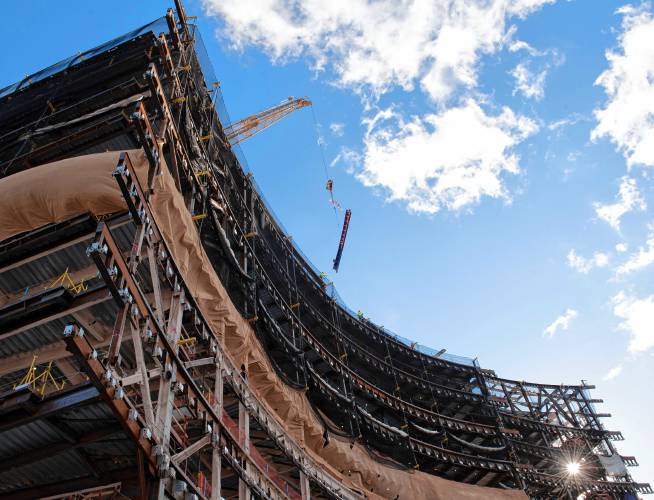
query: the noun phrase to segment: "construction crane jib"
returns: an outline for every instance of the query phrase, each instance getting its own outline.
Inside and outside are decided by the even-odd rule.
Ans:
[[[269,127],[286,116],[295,111],[313,104],[309,99],[289,97],[287,100],[280,104],[235,122],[225,129],[225,133],[230,143],[235,145]]]

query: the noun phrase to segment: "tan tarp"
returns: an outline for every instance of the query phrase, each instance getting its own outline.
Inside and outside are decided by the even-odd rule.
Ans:
[[[240,315],[230,300],[201,245],[195,226],[171,177],[167,171],[157,178],[151,204],[154,217],[180,269],[200,308],[217,333],[224,329],[224,342],[227,352],[237,367],[246,365],[251,388],[261,402],[276,414],[290,434],[313,458],[345,483],[367,491],[368,496],[405,499],[469,499],[482,500],[527,498],[524,492],[474,486],[450,481],[418,471],[412,472],[398,470],[375,461],[361,445],[330,435],[329,445],[324,446],[322,425],[302,392],[286,386],[276,374],[250,326]],[[102,214],[124,209],[123,199],[111,174],[116,165],[118,153],[112,152],[69,159],[34,168],[0,180],[0,241],[22,232],[88,212]],[[146,160],[141,150],[130,151],[130,156],[142,173],[146,170]]]

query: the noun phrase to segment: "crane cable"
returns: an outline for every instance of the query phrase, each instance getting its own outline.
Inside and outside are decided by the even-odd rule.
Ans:
[[[314,128],[318,145],[320,149],[322,162],[325,175],[326,184],[326,188],[330,193],[330,201],[334,210],[337,228],[340,227],[338,215],[338,209],[342,210],[340,204],[333,198],[333,181],[329,178],[324,149],[324,141],[319,131],[319,126],[315,110],[315,104],[311,106],[312,116],[314,123]],[[346,209],[338,250],[332,266],[334,271],[338,272],[341,258],[349,226],[351,214],[351,209]]]
[[[312,118],[314,125],[314,129],[316,136],[316,141],[318,144],[320,151],[322,164],[324,169],[326,189],[330,192],[330,202],[333,208],[336,219],[337,227],[339,226],[338,221],[338,212],[337,208],[340,208],[340,204],[334,200],[332,188],[334,182],[329,177],[327,165],[324,148],[324,140],[319,130],[319,125],[315,110],[315,102],[311,107]]]

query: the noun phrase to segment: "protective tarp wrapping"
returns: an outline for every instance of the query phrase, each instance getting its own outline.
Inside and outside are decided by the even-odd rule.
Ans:
[[[168,171],[165,167],[163,175],[157,176],[150,203],[154,218],[184,278],[200,308],[218,335],[223,335],[226,352],[236,367],[245,366],[253,394],[278,418],[289,434],[314,460],[346,485],[365,492],[368,497],[411,499],[526,499],[524,492],[463,484],[418,471],[398,470],[374,460],[363,446],[331,434],[328,444],[324,445],[323,426],[303,392],[289,387],[277,375],[251,327],[234,306],[213,268],[202,246],[194,223]],[[0,241],[47,224],[59,222],[84,213],[103,214],[124,210],[125,205],[117,184],[111,174],[117,163],[118,153],[110,152],[68,159],[33,168],[0,180]],[[141,149],[128,152],[141,177],[147,170],[147,161]]]

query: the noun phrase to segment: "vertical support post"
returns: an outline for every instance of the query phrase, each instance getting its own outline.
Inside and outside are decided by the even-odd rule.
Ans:
[[[119,311],[116,317],[107,356],[109,366],[114,366],[118,363],[120,348],[125,327],[129,308],[129,304],[127,302]]]
[[[130,323],[130,327],[134,351],[134,354],[137,366],[137,371],[141,376],[140,384],[146,422],[149,428],[152,429],[155,423],[150,391],[149,381],[148,379],[147,368],[144,356],[141,336],[139,330]],[[147,320],[145,324],[147,328]]]
[[[239,494],[238,499],[241,500],[249,500],[250,498],[249,489],[247,485],[243,480],[239,478]]]
[[[152,245],[148,245],[146,250],[147,252],[148,262],[152,284],[156,310],[154,311],[156,317],[160,324],[164,324],[164,311],[161,290],[161,285],[157,269],[157,264],[155,252]]]
[[[173,371],[172,376],[168,376],[165,372],[169,367],[164,365],[164,372],[160,380],[159,396],[158,400],[156,420],[156,427],[161,433],[161,442],[165,450],[168,447],[170,435],[170,428],[172,417],[172,402],[170,396],[172,381],[175,376],[173,365],[169,368]],[[183,290],[173,294],[169,317],[168,320],[167,335],[172,344],[176,346],[180,336],[183,310],[182,306],[183,302]]]
[[[110,366],[116,366],[120,360],[120,350],[125,328],[128,321],[132,321],[129,317],[130,304],[126,302],[117,316],[107,358]],[[129,270],[133,273],[136,271],[144,238],[146,234],[148,224],[140,224],[137,228],[137,230],[129,257]]]
[[[250,448],[249,423],[249,414],[245,406],[239,401],[239,437],[245,451],[249,452]]]
[[[245,406],[239,401],[239,438],[246,453],[249,454],[250,449],[249,422],[249,414]],[[249,500],[250,495],[248,485],[241,479],[239,479],[239,500]]]
[[[140,447],[137,447],[138,485],[138,500],[147,500],[147,486],[145,474],[144,454]]]
[[[219,438],[219,433],[218,429],[214,429],[214,440],[212,452],[211,473],[211,495],[210,500],[221,500],[221,470],[222,466],[221,453],[221,446]]]
[[[309,479],[303,471],[300,471],[299,479],[300,477],[301,496],[302,500],[310,500],[310,484]]]
[[[169,457],[169,448],[173,411],[173,399],[171,396],[172,384],[176,375],[176,369],[173,365],[166,362],[160,380],[156,418],[156,431],[160,433],[160,442],[164,453]],[[175,347],[177,343],[180,337],[183,314],[184,293],[183,290],[178,290],[173,293],[166,332],[168,338]],[[165,492],[166,480],[163,473],[166,471],[160,471],[160,477],[158,483],[158,494],[157,498],[161,499],[165,498]],[[175,288],[180,287],[176,281]],[[168,462],[164,460],[164,465]],[[169,369],[171,373],[167,373]]]
[[[214,428],[213,448],[212,452],[211,473],[211,500],[221,500],[221,470],[222,466],[221,459],[221,446],[219,428]],[[216,358],[214,392],[214,402],[216,413],[222,420],[223,406],[223,387],[222,360],[219,354]]]

